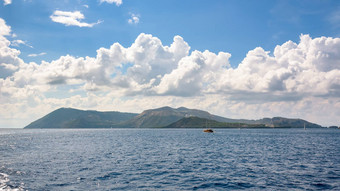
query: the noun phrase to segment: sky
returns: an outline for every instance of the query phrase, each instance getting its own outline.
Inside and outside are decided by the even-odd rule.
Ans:
[[[144,110],[166,106],[201,109],[220,116],[231,118],[256,119],[279,116],[293,118],[301,118],[325,126],[340,125],[340,0],[260,0],[256,1],[236,0],[211,0],[207,1],[185,0],[160,1],[155,0],[0,0],[0,128],[20,128],[60,107],[69,107],[88,110],[134,112],[138,113]]]

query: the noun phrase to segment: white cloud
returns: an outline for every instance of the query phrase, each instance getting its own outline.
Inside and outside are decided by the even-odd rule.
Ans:
[[[10,48],[10,41],[4,36],[8,36],[11,35],[11,27],[7,25],[6,25],[5,21],[1,18],[0,19],[0,78],[4,78],[10,76],[17,70],[20,65],[24,63],[23,60],[18,57],[20,53],[20,51],[12,48]]]
[[[217,55],[208,51],[202,52],[197,51],[193,51],[191,55],[183,58],[178,62],[178,67],[173,70],[169,74],[165,74],[158,86],[154,88],[158,94],[165,94],[181,96],[190,96],[195,95],[209,91],[207,84],[212,84],[216,81],[216,77],[220,75],[220,71],[224,68],[230,68],[229,62],[230,54],[221,52]]]
[[[139,15],[131,14],[131,18],[129,20],[128,18],[128,23],[131,24],[138,24],[140,20],[140,16]]]
[[[19,39],[15,40],[14,39],[11,43],[11,46],[19,47],[20,45],[24,45],[28,47],[32,48],[34,47],[28,44],[24,41]]]
[[[120,6],[122,4],[122,0],[100,0],[100,4],[101,3],[105,2],[110,4],[114,3],[118,6]]]
[[[5,19],[4,21],[1,17],[0,20],[0,30],[1,28],[0,33],[1,36],[6,36],[10,35],[11,31],[11,27],[7,25],[6,24]]]
[[[28,57],[34,57],[46,55],[46,53],[44,52],[37,54],[29,54]]]
[[[22,45],[26,44],[24,41],[20,40],[13,40],[11,43],[12,47],[13,46],[19,47],[21,43],[22,44],[24,44]]]
[[[231,92],[237,96],[244,97],[238,95],[247,92],[257,93],[262,95],[263,99],[272,100],[267,97],[272,97],[281,96],[280,99],[290,99],[293,94],[297,100],[307,95],[312,96],[340,96],[340,91],[336,89],[340,84],[340,58],[339,54],[340,46],[340,38],[330,38],[322,37],[313,39],[306,35],[301,35],[299,44],[289,41],[280,46],[277,46],[274,51],[274,56],[270,56],[268,52],[265,51],[261,48],[257,48],[249,52],[246,57],[236,69],[230,69],[226,70],[224,75],[220,80],[218,90],[226,92]]]
[[[64,24],[67,26],[71,26],[86,27],[92,27],[97,24],[101,23],[101,21],[97,21],[96,23],[91,23],[81,22],[81,20],[85,19],[85,17],[80,11],[76,11],[72,12],[62,11],[57,10],[49,17],[53,20],[52,21],[59,23]]]
[[[12,3],[12,0],[4,0],[4,5],[8,5]]]

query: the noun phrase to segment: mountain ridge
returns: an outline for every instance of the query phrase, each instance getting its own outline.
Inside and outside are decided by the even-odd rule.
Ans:
[[[283,127],[302,128],[305,126],[308,128],[320,128],[321,126],[302,119],[293,119],[280,117],[264,118],[256,120],[238,119],[231,119],[211,114],[206,111],[195,109],[189,109],[184,107],[174,108],[166,106],[164,107],[145,110],[141,114],[133,113],[126,113],[115,111],[102,112],[93,110],[82,110],[71,108],[60,108],[31,123],[24,128],[30,129],[31,128],[143,128],[166,127],[184,118],[195,117],[211,120],[223,123],[227,123],[252,124],[253,126],[260,125],[267,127]]]

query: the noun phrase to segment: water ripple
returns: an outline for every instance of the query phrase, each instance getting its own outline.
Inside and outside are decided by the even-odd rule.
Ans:
[[[112,129],[114,130],[19,130],[0,133],[0,149],[1,153],[0,162],[0,190],[119,190],[233,190],[237,189],[246,190],[340,190],[340,158],[339,139],[340,131],[332,130],[316,130],[302,131],[297,129],[277,130],[260,129],[256,130],[219,130],[212,134],[206,134],[199,130],[180,129],[182,130]]]

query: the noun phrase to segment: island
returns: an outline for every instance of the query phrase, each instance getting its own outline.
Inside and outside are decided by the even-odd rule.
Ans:
[[[40,129],[91,128],[208,128],[206,127],[213,128],[320,128],[323,126],[300,119],[293,119],[280,117],[266,118],[256,120],[238,119],[233,119],[211,114],[206,111],[195,109],[189,109],[184,107],[176,108],[166,107],[146,110],[139,114],[135,113],[127,113],[116,111],[103,112],[91,110],[82,110],[71,108],[60,108],[35,121],[23,128],[28,129]]]

